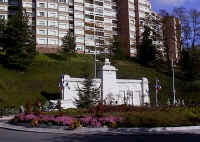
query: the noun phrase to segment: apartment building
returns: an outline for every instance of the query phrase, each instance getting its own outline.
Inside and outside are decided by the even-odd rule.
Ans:
[[[172,16],[169,17],[163,17],[163,18],[167,18],[167,20],[165,19],[166,23],[165,21],[165,26],[162,31],[163,32],[163,36],[165,40],[166,38],[165,47],[166,45],[169,49],[168,55],[169,59],[174,59],[172,60],[178,62],[180,58],[181,46],[181,27],[179,19],[175,18]]]
[[[76,39],[76,51],[80,53],[90,54],[94,53],[96,48],[97,53],[108,53],[110,45],[110,39],[116,35],[120,35],[121,45],[125,52],[129,56],[137,56],[137,49],[140,43],[141,35],[144,30],[143,26],[147,15],[151,15],[155,17],[155,21],[160,19],[159,15],[152,11],[151,4],[149,0],[0,0],[0,17],[7,19],[9,15],[14,15],[17,9],[12,7],[22,6],[26,11],[29,16],[29,20],[34,32],[35,32],[36,48],[39,52],[49,53],[53,53],[58,51],[61,47],[62,43],[62,38],[66,35],[69,30],[73,31]],[[158,24],[153,26],[159,32],[161,26]],[[155,40],[154,43],[157,44],[161,44]]]
[[[126,48],[126,54],[132,56],[136,56],[137,52],[137,48],[138,48],[141,37],[141,35],[144,30],[143,25],[147,14],[151,14],[152,10],[150,1],[148,0],[120,0],[119,3],[120,3],[119,7],[120,11],[119,10],[120,28],[120,33],[121,43],[124,48]]]

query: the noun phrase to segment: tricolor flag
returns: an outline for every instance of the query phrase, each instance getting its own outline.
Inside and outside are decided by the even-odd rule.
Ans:
[[[60,81],[58,84],[59,91],[60,89],[61,91],[64,87],[64,82]]]
[[[162,89],[161,85],[157,84],[158,85],[154,85],[155,89],[159,90],[158,91]]]

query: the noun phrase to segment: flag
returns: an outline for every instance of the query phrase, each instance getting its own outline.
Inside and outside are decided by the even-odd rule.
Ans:
[[[64,82],[60,81],[58,84],[59,91],[60,89],[61,91],[64,87],[63,83],[64,85]]]
[[[162,89],[161,85],[157,84],[158,85],[154,85],[154,88],[158,90],[158,91]]]

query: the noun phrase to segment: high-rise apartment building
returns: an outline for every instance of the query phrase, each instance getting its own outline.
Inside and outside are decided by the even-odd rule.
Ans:
[[[11,15],[15,14],[17,8],[12,8],[22,6],[26,11],[29,16],[30,22],[32,26],[35,33],[36,44],[37,42],[36,48],[38,51],[48,53],[55,52],[59,49],[62,44],[62,38],[66,35],[69,30],[73,31],[76,39],[76,48],[77,52],[82,53],[94,53],[95,48],[96,46],[97,53],[105,52],[109,52],[110,40],[113,36],[118,35],[120,36],[121,45],[125,50],[126,54],[129,56],[136,56],[137,51],[140,41],[142,32],[144,31],[143,26],[145,19],[147,15],[152,15],[154,19],[159,21],[160,16],[152,11],[151,4],[149,0],[0,0],[0,17],[7,19]],[[158,22],[153,26],[159,33],[161,27]],[[155,40],[154,43],[159,45],[159,42]]]
[[[164,17],[162,18],[166,18],[165,21],[165,26],[162,31],[163,31],[163,37],[165,40],[165,47],[168,47],[168,58],[170,59],[174,59],[172,60],[178,62],[180,60],[181,44],[181,29],[180,20],[176,18],[172,17],[174,16],[170,16],[168,17]]]

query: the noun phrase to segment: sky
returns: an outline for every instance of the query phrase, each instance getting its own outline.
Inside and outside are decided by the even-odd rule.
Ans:
[[[172,11],[173,7],[182,7],[182,6],[188,9],[192,8],[196,8],[197,9],[200,11],[200,0],[150,0],[152,4],[152,7],[154,11],[159,12],[159,9],[164,9],[170,12]]]

